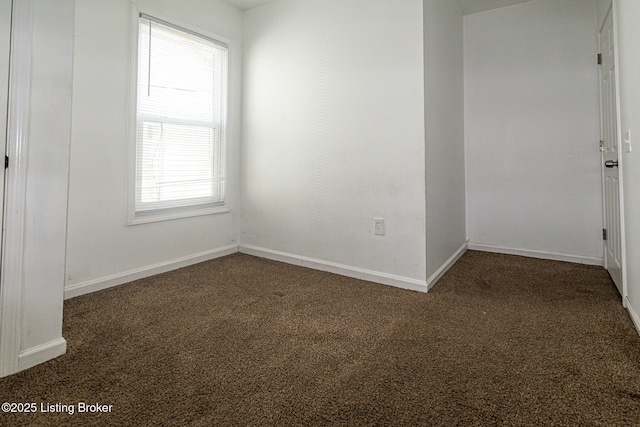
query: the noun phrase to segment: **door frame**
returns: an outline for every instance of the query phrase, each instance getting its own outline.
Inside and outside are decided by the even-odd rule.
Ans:
[[[9,167],[5,172],[4,212],[0,285],[0,377],[20,371],[23,281],[24,271],[24,240],[26,201],[26,181],[29,134],[31,61],[33,26],[33,0],[12,1],[11,28],[11,44],[9,62],[9,74],[7,132],[6,152],[9,157]]]

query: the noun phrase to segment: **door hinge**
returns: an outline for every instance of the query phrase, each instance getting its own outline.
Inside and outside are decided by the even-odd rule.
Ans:
[[[9,160],[8,156],[5,155],[5,169],[7,169],[9,165]]]
[[[599,53],[597,55],[597,64],[600,65],[602,64],[602,55],[603,54]]]
[[[606,242],[607,238],[607,230],[605,229],[601,230],[603,231],[603,240],[605,240]]]
[[[604,152],[605,151],[604,142],[605,141],[601,140],[599,142],[599,148],[600,152]]]

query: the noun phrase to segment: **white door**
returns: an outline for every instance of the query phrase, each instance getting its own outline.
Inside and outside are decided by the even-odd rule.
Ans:
[[[601,143],[603,170],[604,210],[604,237],[605,267],[609,272],[620,293],[624,297],[622,273],[622,247],[619,168],[618,163],[620,150],[618,140],[617,96],[613,20],[611,11],[599,36],[601,60],[600,73],[601,114]]]

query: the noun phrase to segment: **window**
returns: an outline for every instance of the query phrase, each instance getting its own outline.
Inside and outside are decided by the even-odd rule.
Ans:
[[[137,76],[137,110],[135,156],[135,217],[172,213],[177,214],[225,205],[225,165],[227,78],[227,45],[215,40],[146,15],[140,14],[139,21]]]

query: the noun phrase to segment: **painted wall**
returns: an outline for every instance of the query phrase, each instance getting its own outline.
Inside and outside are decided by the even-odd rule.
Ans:
[[[535,256],[536,250],[546,257],[562,253],[564,259],[600,264],[602,256],[602,199],[599,142],[599,115],[598,70],[596,63],[597,41],[594,31],[596,3],[590,0],[537,0],[509,7],[465,17],[465,131],[467,206],[467,234],[472,244],[479,244],[486,249],[516,249]]]
[[[228,151],[229,191],[228,205],[230,213],[127,226],[127,187],[129,140],[127,132],[130,92],[132,33],[133,29],[131,3],[127,0],[76,1],[73,113],[67,252],[67,289],[82,290],[86,284],[88,291],[104,285],[122,283],[135,278],[216,256],[219,249],[237,245],[238,184],[241,96],[242,40],[242,12],[220,1],[202,0],[135,0],[136,4],[149,13],[155,12],[230,39],[230,87]]]
[[[245,12],[244,134],[242,158],[242,223],[241,244],[272,255],[274,251],[327,263],[338,263],[351,271],[360,270],[391,275],[425,284],[425,198],[422,0],[361,0],[280,0]],[[386,218],[386,237],[374,236],[374,217]]]
[[[23,277],[21,335],[20,350],[25,351],[60,340],[62,332],[62,312],[64,276],[68,173],[71,118],[71,100],[74,6],[72,0],[34,1],[31,64],[30,113],[29,117],[24,230],[24,252],[22,260]]]
[[[640,68],[640,34],[637,30],[640,26],[640,3],[636,0],[615,0],[616,13],[618,26],[618,39],[620,98],[622,134],[624,139],[625,131],[629,130],[631,134],[632,153],[624,152],[622,156],[625,212],[627,271],[628,306],[637,325],[640,330],[640,176],[640,76],[637,72]]]
[[[463,35],[463,19],[461,11],[456,2],[436,0],[425,0],[423,8],[424,15],[424,50],[425,112],[426,156],[426,219],[427,277],[431,278],[466,242],[465,215],[464,114]]]
[[[604,23],[611,8],[612,0],[596,0],[597,10],[597,31],[599,32]]]

